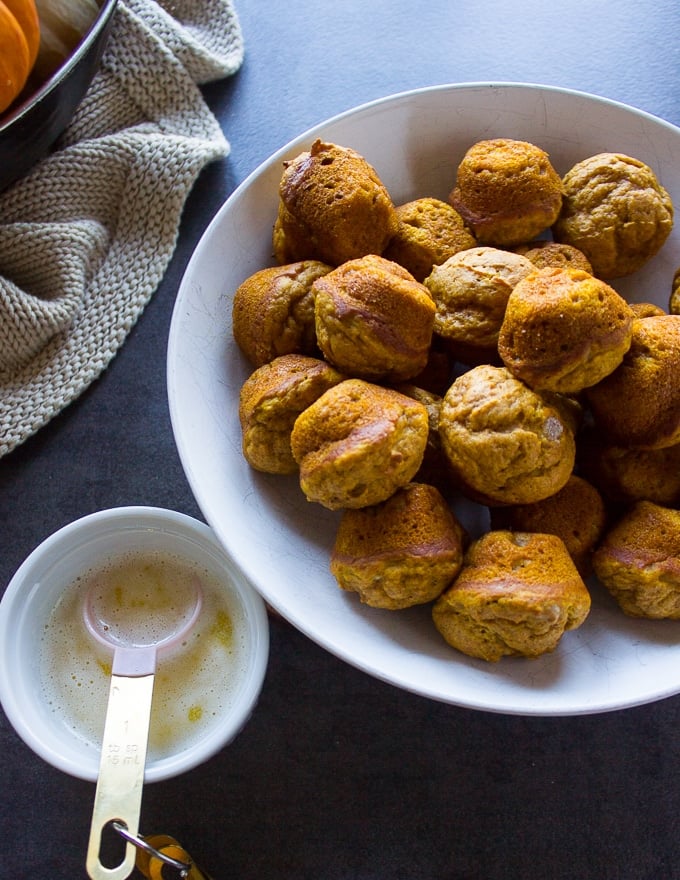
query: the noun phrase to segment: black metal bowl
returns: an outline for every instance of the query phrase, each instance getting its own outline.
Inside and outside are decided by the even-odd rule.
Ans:
[[[69,57],[49,78],[22,98],[0,117],[0,190],[5,188],[27,171],[46,154],[53,143],[66,127],[87,90],[97,70],[108,37],[117,0],[103,0],[98,15],[89,30]]]

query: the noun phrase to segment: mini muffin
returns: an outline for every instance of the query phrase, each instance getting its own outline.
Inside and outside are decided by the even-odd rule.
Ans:
[[[273,234],[274,253],[279,263],[314,259],[334,265],[372,253],[381,254],[398,226],[396,212],[390,196],[374,168],[357,152],[349,148],[316,140],[309,150],[286,162],[279,186],[279,208]]]
[[[628,303],[635,317],[640,319],[667,314],[660,306],[653,303],[645,302],[640,302],[636,303]]]
[[[626,301],[605,282],[581,270],[549,268],[535,272],[517,284],[510,295],[499,336],[498,349],[504,364],[513,374],[535,389],[572,394],[594,385],[618,367],[630,345],[634,316]]]
[[[633,446],[621,446],[608,443],[594,430],[585,433],[579,437],[577,455],[579,467],[583,473],[600,491],[611,502],[628,504],[640,500],[647,500],[666,506],[680,506],[680,444],[659,449],[646,449]]]
[[[651,168],[641,161],[622,154],[605,152],[590,157],[574,165],[563,178],[564,199],[560,215],[553,227],[553,236],[558,242],[570,244],[583,252],[591,263],[595,275],[604,279],[618,278],[635,272],[660,250],[672,230],[674,210],[670,196],[660,184]]]
[[[475,238],[465,225],[460,215],[451,205],[436,198],[423,197],[397,207],[396,212],[399,223],[396,231],[383,254],[386,258],[395,261],[404,267],[420,282],[431,273],[433,265],[441,264],[453,254],[476,245]]]
[[[240,349],[254,366],[258,367],[281,355],[292,353],[311,355],[317,354],[314,315],[314,300],[311,289],[315,280],[330,271],[332,267],[318,261],[302,261],[282,266],[262,269],[249,277],[238,287],[234,295],[232,310],[233,335]]]
[[[503,367],[480,365],[468,371],[455,380],[443,399],[439,427],[443,448],[462,491],[474,500],[491,505],[527,504],[542,500],[559,491],[566,483],[573,469],[575,457],[575,439],[569,418],[550,395],[543,395],[530,389]]]
[[[409,483],[380,504],[357,510],[345,510],[342,516],[330,560],[330,569],[342,590],[357,592],[362,602],[372,607],[395,610],[429,602],[437,598],[453,581],[462,566],[465,532],[435,487],[419,483]]]
[[[553,167],[546,152],[531,143],[504,138],[479,141],[467,151],[458,168],[455,186],[448,199],[481,244],[510,247],[530,240],[552,225],[558,217],[562,202],[562,185],[560,177]]]
[[[438,631],[451,646],[472,657],[495,662],[506,656],[538,657],[555,649],[566,631],[579,627],[589,615],[591,601],[588,591],[561,539],[554,535],[504,531],[488,532],[472,543],[465,556],[462,570],[450,588],[433,605],[433,620]]]
[[[669,313],[676,315],[680,315],[680,268],[674,274],[669,301]]]
[[[300,471],[300,485],[308,500],[317,502],[330,509],[348,508],[353,509],[377,504],[387,499],[399,488],[411,481],[421,465],[428,439],[429,426],[427,409],[423,404],[396,391],[358,379],[349,379],[332,387],[297,417],[291,436],[291,447]]]
[[[533,264],[521,255],[491,247],[474,247],[452,256],[441,265],[435,266],[424,282],[435,302],[434,332],[447,341],[453,354],[461,363],[476,364],[493,361],[496,354],[499,333],[509,296],[516,284],[535,270]]]
[[[317,343],[325,358],[339,369],[361,378],[394,382],[404,381],[418,374],[427,365],[436,308],[427,289],[398,264],[376,255],[368,255],[360,259],[348,261],[317,280],[313,286]]]
[[[514,531],[553,534],[561,538],[580,574],[584,577],[590,574],[592,553],[602,536],[606,527],[607,515],[605,504],[598,490],[590,483],[581,477],[572,474],[563,488],[550,497],[532,504],[512,506],[491,510],[491,523],[494,528],[505,528]]]
[[[680,619],[680,511],[664,507],[648,501],[640,501],[633,506],[606,535],[593,558],[594,569],[598,577],[612,595],[622,610],[629,616],[656,619]]]
[[[514,252],[523,255],[532,262],[537,269],[553,267],[579,269],[592,274],[592,267],[586,256],[578,249],[568,244],[547,240],[533,242],[514,248]]]
[[[324,361],[302,355],[291,354],[281,356],[255,370],[244,383],[241,389],[239,403],[239,416],[242,433],[242,449],[247,462],[254,468],[263,472],[280,474],[293,473],[298,469],[292,453],[290,437],[295,422],[299,414],[331,387],[342,381],[345,377]]]
[[[631,346],[620,366],[611,374],[585,392],[597,426],[605,431],[610,442],[617,445],[660,448],[680,444],[680,316],[665,315],[634,320]]]

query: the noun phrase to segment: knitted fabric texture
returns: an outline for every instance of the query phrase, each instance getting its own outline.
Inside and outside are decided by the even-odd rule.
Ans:
[[[235,73],[243,60],[243,43],[238,18],[229,0],[136,0],[118,0],[111,33],[100,67],[81,105],[53,151],[25,176],[0,195],[0,457],[22,443],[83,392],[109,364],[160,283],[175,247],[182,208],[199,173],[207,163],[228,155],[229,145],[197,85]]]

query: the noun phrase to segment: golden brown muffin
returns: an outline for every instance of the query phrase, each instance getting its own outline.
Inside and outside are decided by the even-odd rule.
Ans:
[[[478,364],[492,361],[496,353],[499,332],[510,293],[519,281],[535,270],[533,264],[521,255],[491,247],[474,247],[452,256],[441,265],[435,266],[424,282],[435,302],[434,332],[448,342],[455,357],[462,363]]]
[[[674,274],[669,301],[669,313],[676,315],[680,315],[680,268]]]
[[[630,345],[634,316],[626,301],[608,284],[581,270],[547,268],[534,272],[516,285],[509,298],[498,342],[499,353],[505,365],[512,373],[534,389],[573,394],[594,385],[618,367]]]
[[[398,264],[376,255],[368,255],[362,258],[346,262],[314,283],[315,321],[317,342],[325,358],[339,369],[361,378],[394,382],[404,381],[418,374],[427,365],[436,308],[427,289]]]
[[[280,264],[313,258],[335,266],[370,253],[381,254],[397,228],[398,223],[394,206],[390,196],[374,168],[357,152],[349,148],[316,140],[309,150],[286,162],[279,186],[279,209],[273,233],[274,254]]]
[[[502,367],[481,365],[471,369],[455,380],[442,401],[439,427],[443,448],[462,491],[475,500],[491,505],[526,504],[541,500],[560,490],[566,483],[573,469],[575,457],[575,439],[569,419],[551,396],[533,391]]]
[[[611,443],[624,446],[639,446],[647,448],[659,448],[680,444],[680,316],[665,315],[634,320],[631,346],[619,367],[599,383],[585,392],[598,427],[605,431]]]
[[[346,378],[324,361],[302,355],[291,354],[281,356],[255,370],[246,380],[241,389],[239,401],[239,416],[242,433],[242,450],[247,462],[254,468],[264,472],[280,474],[293,473],[298,469],[292,453],[290,439],[293,426],[299,414],[331,387],[342,381]]]
[[[455,186],[448,199],[481,244],[510,247],[530,240],[552,225],[558,217],[562,202],[562,184],[559,176],[551,164],[547,153],[531,143],[505,138],[479,141],[469,148],[458,167]]]
[[[574,165],[563,178],[564,198],[561,212],[553,228],[554,240],[572,245],[584,253],[592,265],[594,274],[605,279],[619,278],[635,272],[657,253],[669,235],[673,224],[673,206],[670,196],[660,184],[651,168],[641,161],[623,154],[605,152],[590,157]]]
[[[648,501],[640,501],[608,532],[593,557],[594,571],[621,608],[629,616],[656,619],[680,619],[680,511],[660,506]]]
[[[465,225],[460,215],[451,205],[436,198],[423,197],[397,207],[398,227],[382,255],[398,263],[408,270],[419,281],[423,281],[431,272],[433,265],[441,264],[453,254],[476,245],[475,238]]]
[[[380,504],[358,510],[343,511],[330,561],[330,569],[342,589],[358,593],[362,602],[372,607],[395,610],[429,602],[437,598],[451,583],[462,566],[465,532],[435,487],[419,483],[409,483]]]
[[[493,528],[505,528],[513,531],[552,534],[561,538],[580,574],[584,577],[591,573],[592,568],[591,559],[593,551],[604,533],[607,520],[606,507],[600,492],[590,483],[581,477],[572,474],[564,487],[552,496],[532,504],[497,508],[491,511],[491,521]]]
[[[240,349],[254,366],[258,367],[281,355],[292,353],[311,355],[317,354],[312,286],[316,279],[328,273],[332,267],[318,261],[302,261],[282,266],[262,269],[249,277],[238,287],[234,295],[232,310],[233,335]]]
[[[591,602],[589,593],[561,539],[554,535],[501,531],[489,532],[472,543],[465,556],[462,570],[452,585],[433,605],[433,618],[436,628],[451,646],[470,656],[493,662],[505,656],[520,656],[534,658],[554,650],[565,632],[579,627],[588,616]]]
[[[421,465],[428,438],[428,412],[423,404],[397,392],[359,379],[348,379],[330,389],[297,417],[291,436],[291,444],[294,457],[300,468],[300,485],[308,500],[317,502],[330,509],[358,508],[380,503],[388,498],[399,488],[412,480]]]
[[[645,302],[639,302],[637,303],[629,303],[629,305],[634,314],[635,318],[643,319],[649,317],[657,316],[666,314],[666,312],[659,306],[653,303]]]
[[[521,254],[531,261],[537,269],[553,267],[579,269],[592,274],[592,267],[586,256],[578,249],[570,245],[549,240],[544,240],[533,242],[514,248],[514,252]]]
[[[580,470],[600,491],[609,501],[626,504],[640,500],[648,500],[661,505],[675,506],[680,504],[680,444],[659,449],[645,449],[633,446],[621,446],[608,443],[593,430],[582,434],[578,440],[577,458]]]

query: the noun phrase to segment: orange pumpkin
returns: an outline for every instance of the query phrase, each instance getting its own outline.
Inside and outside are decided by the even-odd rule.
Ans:
[[[39,27],[34,0],[0,0],[0,113],[7,109],[24,87],[37,56],[39,41]]]
[[[29,62],[32,68],[36,60],[40,45],[40,26],[37,8],[34,0],[1,0],[10,11],[16,19],[23,32],[27,42],[29,51]]]

